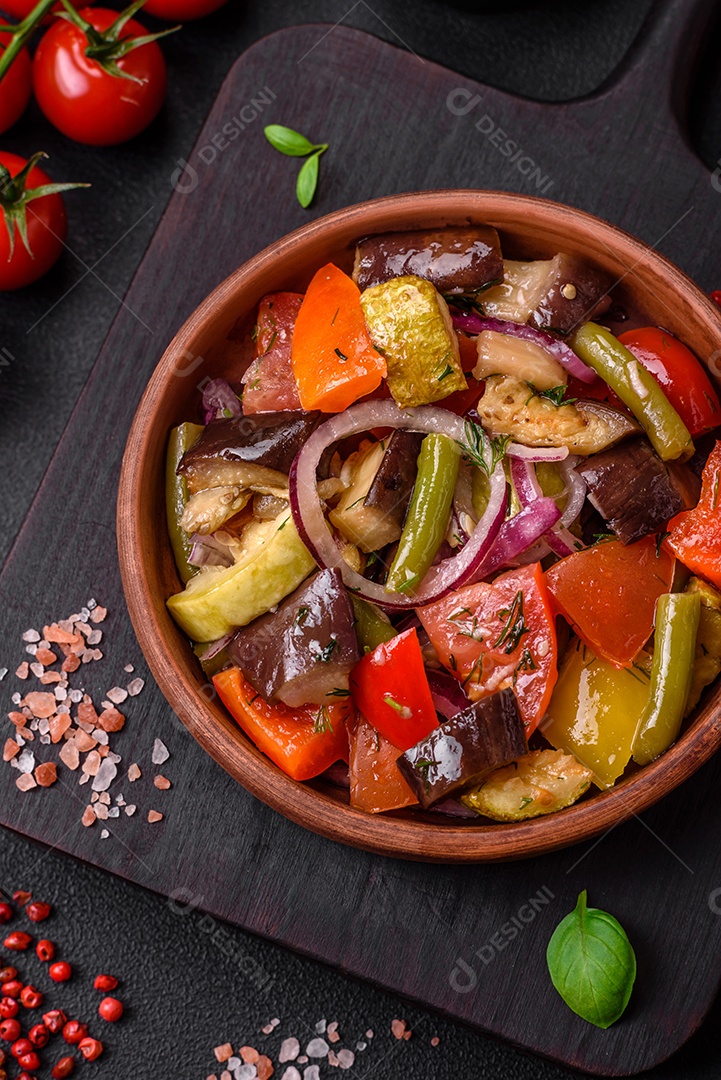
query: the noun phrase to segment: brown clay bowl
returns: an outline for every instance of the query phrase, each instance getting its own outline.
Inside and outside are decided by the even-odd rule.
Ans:
[[[347,793],[320,781],[300,784],[287,777],[248,741],[212,693],[188,644],[166,611],[165,599],[180,587],[165,527],[163,481],[166,443],[170,427],[196,415],[199,381],[225,372],[238,353],[241,327],[252,324],[255,306],[265,292],[304,289],[315,271],[331,259],[346,270],[352,266],[354,240],[375,232],[478,222],[492,224],[501,231],[506,255],[547,258],[560,250],[589,257],[619,279],[618,290],[630,308],[639,307],[651,323],[665,326],[705,360],[719,348],[721,318],[717,309],[681,271],[641,241],[589,214],[542,199],[499,192],[460,190],[401,194],[346,208],[306,225],[255,256],[215,289],[181,328],[159,363],[142,398],[126,445],[118,500],[118,539],[121,571],[130,614],[146,660],[168,702],[201,746],[235,779],[258,798],[292,820],[328,838],[393,857],[450,863],[517,859],[588,840],[652,805],[688,778],[713,754],[721,741],[721,685],[708,693],[678,742],[656,762],[619,782],[612,790],[595,794],[559,813],[516,824],[468,822],[417,810],[374,816],[349,808]]]

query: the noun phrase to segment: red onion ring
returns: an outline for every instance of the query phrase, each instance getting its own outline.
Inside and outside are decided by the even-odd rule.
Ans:
[[[479,580],[512,562],[547,535],[559,521],[561,515],[554,498],[543,497],[526,506],[517,514],[503,523],[491,551],[474,580]]]
[[[445,671],[427,669],[426,672],[431,693],[436,711],[446,719],[450,719],[468,706],[470,702],[458,681]]]
[[[320,567],[340,569],[347,588],[383,607],[399,610],[423,606],[441,598],[475,578],[491,549],[504,519],[507,501],[506,481],[502,462],[498,463],[490,477],[490,496],[487,508],[468,541],[459,552],[429,569],[417,593],[408,596],[387,592],[384,586],[367,580],[345,563],[339,546],[328,527],[317,492],[317,467],[324,449],[341,439],[379,427],[445,434],[462,445],[465,437],[465,420],[443,409],[431,406],[402,410],[391,400],[375,400],[357,404],[331,418],[316,429],[294,460],[289,477],[290,506],[294,522],[300,536]]]
[[[501,333],[531,341],[548,351],[571,375],[588,384],[593,383],[598,377],[595,371],[582,361],[565,342],[547,333],[524,324],[484,317],[477,314],[454,311],[452,315],[453,325],[457,328],[465,331],[470,334],[477,334],[485,330]]]
[[[511,458],[516,458],[532,462],[540,461],[551,462],[560,462],[566,459],[569,455],[569,451],[567,447],[531,447],[516,443],[509,443],[506,449],[507,456]]]

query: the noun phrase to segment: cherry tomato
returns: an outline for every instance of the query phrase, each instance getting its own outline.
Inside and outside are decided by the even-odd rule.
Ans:
[[[0,9],[4,14],[17,21],[25,19],[37,5],[38,0],[0,0]],[[53,8],[53,11],[58,10],[63,10],[62,3],[58,2]],[[52,17],[48,15],[43,22],[50,22]]]
[[[33,60],[33,85],[40,108],[51,123],[67,136],[79,142],[91,145],[112,145],[129,140],[145,129],[158,114],[165,98],[167,79],[166,65],[161,50],[155,41],[142,45],[114,61],[119,69],[133,78],[116,76],[100,62],[85,55],[90,43],[84,31],[72,22],[58,19],[41,40]],[[98,32],[108,31],[118,18],[118,12],[103,8],[85,8],[78,14]],[[135,20],[130,18],[122,31],[123,39],[145,36],[147,30]]]
[[[29,251],[23,242],[17,227],[13,226],[13,244],[11,248],[8,231],[0,219],[0,291],[19,289],[35,281],[45,274],[60,256],[67,231],[67,222],[63,200],[58,192],[32,200],[27,206],[27,235]],[[26,160],[14,154],[0,151],[0,164],[6,168],[13,178],[26,166]],[[27,179],[27,188],[32,189],[51,183],[50,179],[44,171],[36,166],[31,169]]]
[[[23,48],[10,67],[0,84],[0,134],[11,128],[23,114],[30,100],[32,89],[32,67],[30,57],[27,49]],[[11,33],[0,33],[0,50],[4,51],[11,39]]]
[[[717,428],[721,423],[721,409],[717,392],[704,368],[693,353],[668,331],[657,327],[647,327],[624,332],[619,339],[654,377],[694,437]]]
[[[217,10],[227,2],[227,0],[147,0],[143,10],[148,13],[164,19],[173,21],[177,20],[186,21],[196,19],[207,15]]]

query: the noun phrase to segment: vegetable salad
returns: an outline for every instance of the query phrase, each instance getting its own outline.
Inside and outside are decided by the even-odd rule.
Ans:
[[[608,274],[585,259],[561,253],[547,260],[507,260],[496,229],[482,225],[372,236],[358,242],[352,276],[331,263],[319,269],[304,292],[265,295],[258,305],[251,361],[204,383],[198,415],[169,435],[166,481],[168,527],[182,587],[167,604],[239,727],[281,769],[299,782],[320,776],[348,786],[351,806],[374,814],[414,806],[462,817],[510,822],[556,812],[657,758],[677,739],[688,714],[721,671],[721,449],[718,393],[698,359],[669,332],[621,309]]]

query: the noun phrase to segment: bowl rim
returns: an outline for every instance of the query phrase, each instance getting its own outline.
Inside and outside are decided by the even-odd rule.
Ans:
[[[137,409],[125,447],[118,490],[117,541],[121,576],[131,621],[148,666],[170,706],[201,747],[249,792],[294,822],[329,839],[383,855],[428,862],[471,863],[526,858],[598,837],[657,802],[695,772],[721,745],[721,689],[705,707],[705,714],[658,760],[610,789],[556,813],[516,823],[452,823],[452,818],[436,822],[399,815],[373,815],[352,808],[310,783],[293,781],[259,751],[242,732],[222,723],[217,704],[203,700],[189,681],[178,658],[164,640],[157,618],[149,608],[149,589],[139,526],[143,489],[140,464],[144,459],[152,433],[150,420],[162,405],[164,390],[179,357],[186,355],[196,334],[243,291],[244,284],[256,274],[340,223],[349,228],[377,210],[398,209],[443,217],[443,204],[468,201],[468,213],[488,215],[511,209],[510,204],[535,208],[562,223],[565,217],[600,233],[641,260],[651,259],[693,305],[696,314],[707,319],[721,334],[721,316],[713,303],[681,269],[642,240],[595,215],[549,199],[503,191],[475,189],[438,189],[391,195],[351,205],[315,219],[270,244],[234,271],[200,302],[167,346],[148,382]]]

